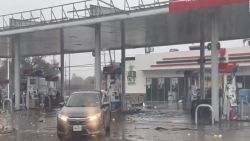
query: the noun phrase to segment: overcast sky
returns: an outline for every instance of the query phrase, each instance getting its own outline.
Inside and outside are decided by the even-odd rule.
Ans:
[[[79,0],[0,0],[0,15],[8,14],[23,11],[41,8],[63,4],[72,2],[81,1]],[[84,67],[72,68],[71,71],[71,75],[74,73],[84,78],[88,77],[89,76],[93,76],[94,72],[94,70],[93,65],[88,65],[94,63],[94,57],[89,53],[85,53],[83,54],[72,54],[71,57],[71,65],[73,66],[80,65],[84,65]],[[155,53],[162,52],[166,52],[171,48],[177,48],[181,50],[188,50],[188,45],[181,45],[177,46],[171,46],[167,47],[155,48]],[[235,41],[226,42],[222,42],[222,47],[227,47],[242,46],[242,40],[237,40]],[[135,54],[142,54],[144,53],[144,49],[136,49],[134,50],[129,50],[126,52],[127,56],[135,56]],[[120,60],[121,53],[118,51],[116,51],[116,60]],[[120,0],[113,0],[115,4],[120,4],[118,5],[122,6],[122,1]],[[68,66],[68,57],[66,54],[65,58],[66,66]],[[106,52],[106,61],[109,62],[109,59],[108,52]],[[53,59],[50,56],[48,60]],[[135,2],[137,1],[135,0],[129,0]],[[149,0],[145,0],[146,3]],[[79,60],[85,60],[83,61],[77,61]],[[103,60],[104,56],[102,56]]]

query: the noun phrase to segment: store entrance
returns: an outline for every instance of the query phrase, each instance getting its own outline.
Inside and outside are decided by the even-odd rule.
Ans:
[[[184,93],[184,78],[182,77],[176,78],[147,78],[146,83],[147,81],[146,96],[146,100],[149,102],[165,102],[163,103],[170,102],[176,102],[183,99]]]

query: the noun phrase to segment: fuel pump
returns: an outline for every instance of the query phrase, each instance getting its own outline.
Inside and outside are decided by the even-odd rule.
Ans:
[[[58,77],[56,76],[48,76],[50,75],[46,76],[47,87],[48,97],[50,101],[49,107],[52,108],[53,106],[57,106],[59,103],[60,96],[59,98],[58,96],[57,85]]]
[[[44,105],[44,101],[43,99],[47,93],[47,85],[44,77],[43,76],[43,72],[40,70],[34,70],[30,69],[32,70],[25,70],[24,75],[25,73],[25,79],[23,80],[27,82],[26,100],[26,107],[27,109],[32,108],[39,108],[42,104],[42,106]]]
[[[238,99],[237,91],[236,78],[236,74],[238,70],[238,67],[236,63],[228,63],[227,66],[228,71],[224,73],[224,92],[222,102],[222,114],[223,118],[226,118],[226,116],[228,120],[237,120],[240,118],[238,108],[238,103],[237,99]]]
[[[222,116],[223,119],[232,120],[237,120],[240,118],[239,109],[239,105],[237,100],[238,98],[237,92],[236,77],[236,73],[238,72],[239,68],[236,62],[229,62],[228,55],[226,51],[226,49],[220,49],[220,54],[221,60],[223,57],[225,61],[220,62],[219,65],[219,71],[223,76],[223,88],[222,101],[220,105],[221,112]]]
[[[8,98],[7,92],[8,90],[7,91],[7,86],[9,82],[9,80],[4,80],[0,79],[0,102],[1,106],[2,104],[4,100],[4,99]]]
[[[111,102],[111,108],[112,112],[117,112],[121,110],[121,69],[120,64],[111,64],[111,65],[104,67],[103,71],[104,77],[106,84],[105,83],[107,94],[109,95]]]

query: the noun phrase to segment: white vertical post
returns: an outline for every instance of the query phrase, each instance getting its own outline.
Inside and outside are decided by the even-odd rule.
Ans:
[[[219,78],[218,61],[219,63],[218,56],[218,49],[217,44],[219,39],[218,23],[216,15],[216,13],[215,12],[212,16],[212,38],[211,36],[212,41],[211,58],[212,58],[211,62],[212,66],[211,65],[212,72],[211,70],[212,84],[212,106],[214,110],[215,120],[215,121],[219,121]]]
[[[7,80],[9,81],[7,87],[7,94],[9,100],[10,98],[10,57],[11,57],[10,53],[10,49],[11,45],[14,45],[10,43],[8,47],[7,53],[9,58],[7,58]],[[8,41],[11,42],[11,40]]]
[[[26,107],[28,111],[30,107],[30,91],[31,93],[30,87],[31,89],[30,82],[30,77],[27,77],[27,87],[26,100]]]
[[[204,19],[204,15],[202,12],[201,16],[200,25],[200,89],[201,99],[205,99],[205,84],[204,86],[205,82],[205,44],[204,29],[205,26],[203,25],[205,24]]]
[[[64,90],[64,29],[60,29],[60,61],[61,71],[60,69],[61,75],[60,73],[61,79],[61,90],[60,92],[63,99],[63,101],[65,97]]]
[[[69,59],[68,57],[69,61],[68,59],[69,63],[69,66],[68,70],[69,70],[68,74],[69,76],[68,77],[69,81],[68,79],[69,83],[68,85],[69,93],[70,95],[71,93],[71,55],[69,53]]]
[[[10,99],[10,67],[9,69],[10,65],[9,58],[7,60],[7,80],[9,81],[7,87],[7,91],[8,99]]]
[[[14,57],[15,55],[14,64],[14,78],[15,94],[15,109],[18,110],[20,109],[20,37],[19,35],[15,35],[12,40],[14,47]]]
[[[100,24],[96,24],[95,27],[95,89],[97,90],[101,90],[101,26]]]
[[[125,97],[126,98],[125,94],[126,96],[126,86],[125,84],[126,82],[125,78],[126,80],[125,75],[125,68],[126,70],[125,65],[126,49],[126,40],[125,25],[124,21],[121,21],[121,25],[120,23],[121,27],[121,68],[122,72],[121,70],[122,74],[122,92],[121,99],[122,109],[123,111],[126,110],[127,106],[125,101],[126,101]]]

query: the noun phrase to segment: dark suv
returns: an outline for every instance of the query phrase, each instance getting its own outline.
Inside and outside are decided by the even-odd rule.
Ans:
[[[99,91],[79,91],[81,92],[76,92],[70,95],[70,96],[65,105],[58,114],[57,119],[57,134],[60,140],[61,139],[71,137],[75,135],[106,135],[106,133],[110,128],[110,104],[108,96]]]

